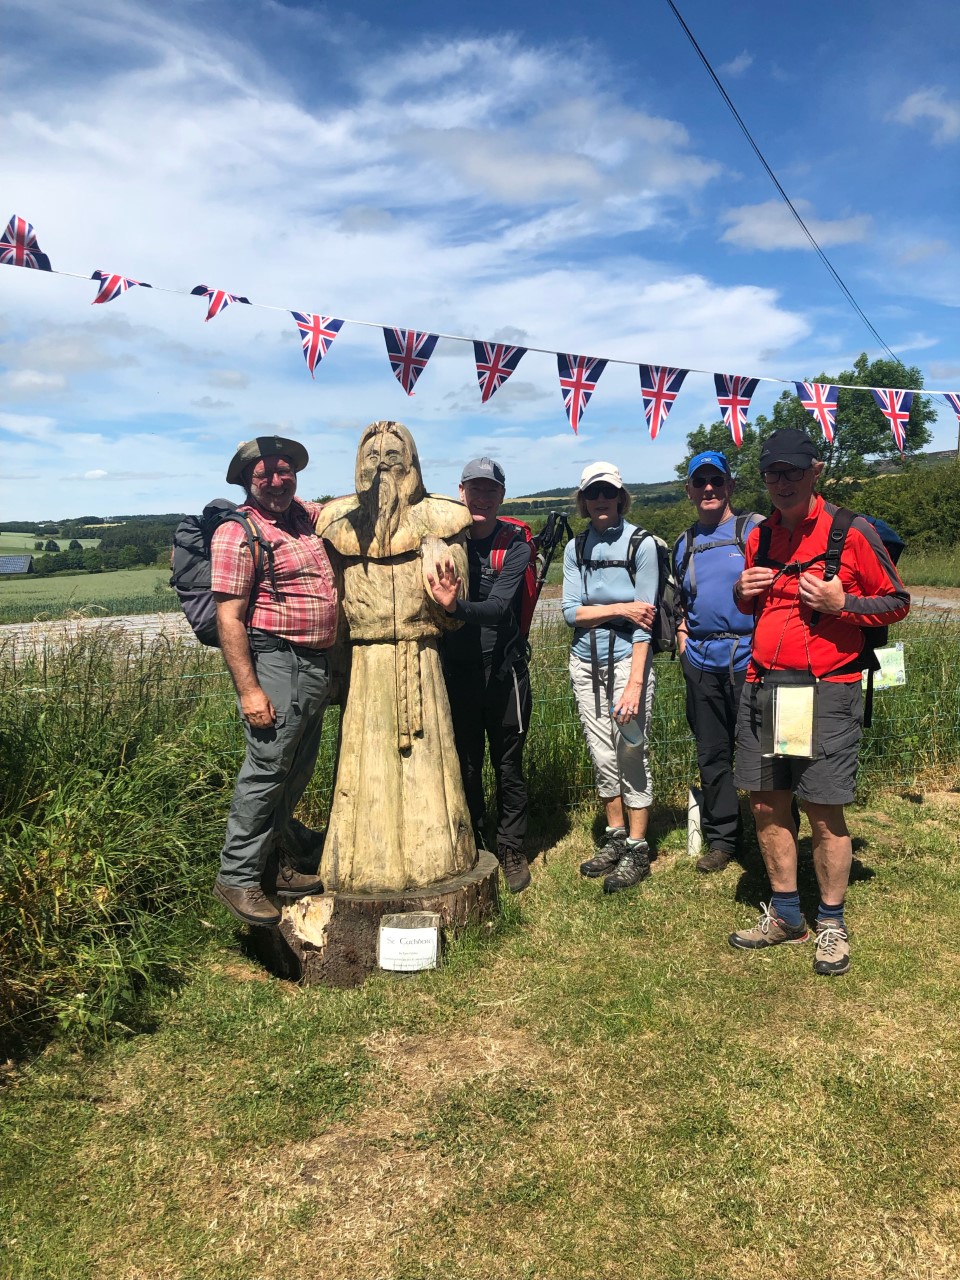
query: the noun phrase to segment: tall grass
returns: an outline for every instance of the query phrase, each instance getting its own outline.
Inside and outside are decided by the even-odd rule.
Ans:
[[[242,741],[220,654],[171,642],[139,647],[117,629],[107,628],[28,656],[0,647],[0,911],[0,1017],[5,1025],[0,1055],[44,1038],[54,1028],[84,1039],[144,1023],[153,994],[183,973],[198,942]],[[863,794],[882,785],[913,786],[919,778],[960,776],[960,691],[954,669],[960,628],[947,622],[908,622],[896,630],[905,642],[909,685],[876,694],[873,727],[865,738],[860,779]],[[569,808],[594,799],[593,778],[565,674],[570,632],[558,621],[534,628],[532,671],[535,701],[526,754],[533,832],[549,832]],[[696,772],[693,745],[685,724],[683,681],[678,665],[661,656],[650,745],[656,797],[661,807],[681,803]],[[321,826],[330,801],[337,717],[328,714],[320,763],[304,803],[304,819]]]
[[[960,548],[956,547],[916,549],[908,548],[903,554],[897,567],[904,581],[912,586],[950,587],[955,588],[960,587]]]

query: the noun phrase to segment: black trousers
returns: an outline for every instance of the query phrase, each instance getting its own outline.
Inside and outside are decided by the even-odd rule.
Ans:
[[[487,740],[496,784],[497,826],[497,844],[520,850],[527,829],[527,792],[523,774],[522,756],[532,705],[529,671],[523,663],[499,676],[490,676],[483,667],[447,666],[445,675],[452,716],[455,739],[467,801],[475,831],[481,832],[485,814],[483,771],[485,747]]]
[[[688,724],[695,738],[703,799],[701,811],[701,827],[707,848],[735,852],[740,831],[740,810],[733,774],[734,749],[738,706],[746,672],[736,672],[732,680],[728,669],[716,670],[700,669],[683,658],[681,662],[686,682],[686,712]]]

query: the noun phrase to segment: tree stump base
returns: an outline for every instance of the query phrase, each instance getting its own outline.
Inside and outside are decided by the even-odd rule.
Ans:
[[[488,919],[497,911],[499,863],[492,853],[482,850],[473,869],[457,877],[420,888],[393,893],[357,894],[333,892],[309,896],[282,906],[282,920],[276,928],[250,928],[250,947],[262,962],[278,975],[308,985],[321,984],[341,988],[358,987],[377,966],[377,945],[381,917],[395,913],[430,912],[439,914],[443,938],[455,934],[469,923]]]

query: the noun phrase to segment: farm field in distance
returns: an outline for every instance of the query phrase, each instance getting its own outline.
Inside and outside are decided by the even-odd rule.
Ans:
[[[6,532],[0,532],[0,555],[31,554],[43,554],[35,550],[35,543],[39,541],[46,543],[49,537],[26,533]],[[83,549],[99,546],[100,538],[78,538]],[[58,536],[49,535],[64,551],[68,548],[71,538],[62,539]]]
[[[140,596],[152,596],[158,583],[167,586],[170,575],[169,570],[152,567],[146,567],[93,574],[74,574],[63,576],[22,577],[9,580],[0,580],[0,610],[6,604],[26,604],[34,602],[41,606],[47,602],[76,602],[78,608],[84,605],[101,605],[108,609],[110,600]]]

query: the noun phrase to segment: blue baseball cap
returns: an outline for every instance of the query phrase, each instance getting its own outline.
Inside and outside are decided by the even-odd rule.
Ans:
[[[729,464],[723,452],[708,450],[697,454],[689,461],[686,478],[690,479],[701,466],[713,466],[728,476],[732,475]]]

